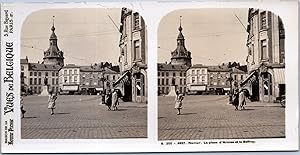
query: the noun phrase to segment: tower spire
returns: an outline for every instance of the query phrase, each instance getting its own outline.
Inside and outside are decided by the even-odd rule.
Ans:
[[[178,29],[180,31],[180,33],[183,29],[181,25],[182,16],[180,16],[180,25]]]
[[[54,33],[55,29],[54,23],[55,17],[55,16],[53,16],[52,19],[52,27],[51,29]]]

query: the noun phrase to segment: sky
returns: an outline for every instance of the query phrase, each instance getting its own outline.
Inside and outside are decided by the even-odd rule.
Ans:
[[[58,48],[64,52],[65,64],[73,63],[79,65],[89,65],[93,63],[99,63],[102,61],[107,61],[117,65],[119,53],[119,42],[120,34],[117,27],[114,25],[113,20],[119,28],[121,9],[105,9],[95,8],[91,9],[79,8],[77,9],[51,9],[34,12],[28,16],[23,24],[21,38],[21,58],[28,56],[29,62],[43,62],[43,51],[47,50],[49,46],[49,38],[51,34],[52,21],[54,15],[55,31],[58,38]]]
[[[183,10],[177,10],[170,13],[163,17],[158,28],[158,62],[170,62],[171,54],[176,48],[176,39],[177,39],[180,16],[182,16],[182,24],[183,30],[182,32],[185,38],[185,43],[187,50],[191,51],[192,59],[192,64],[216,65],[233,61],[239,62],[242,64],[246,64],[247,49],[246,44],[248,34],[243,26],[247,26],[247,19],[248,9],[187,9]],[[238,18],[240,19],[241,23],[239,22]]]

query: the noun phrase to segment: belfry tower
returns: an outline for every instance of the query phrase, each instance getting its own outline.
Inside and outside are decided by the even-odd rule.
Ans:
[[[181,17],[183,16],[180,16],[180,24],[179,29],[178,27],[179,33],[177,39],[177,48],[172,52],[171,53],[171,64],[180,65],[185,65],[189,67],[191,67],[191,52],[186,49],[185,44],[185,40],[183,35],[182,32],[183,29],[181,25]]]
[[[57,40],[58,40],[56,35],[55,32],[54,19],[54,15],[53,17],[53,24],[51,28],[52,33],[49,39],[50,44],[48,49],[45,51],[44,52],[44,64],[51,64],[55,65],[64,66],[64,58],[62,50],[61,52],[57,45]]]

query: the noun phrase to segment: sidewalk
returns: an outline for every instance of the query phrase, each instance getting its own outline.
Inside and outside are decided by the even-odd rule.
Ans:
[[[145,102],[140,103],[136,102],[124,102],[120,100],[119,101],[119,106],[130,107],[146,108],[147,108],[147,103]]]
[[[279,103],[270,103],[264,102],[254,101],[256,102],[247,101],[246,103],[246,107],[281,107],[283,106]]]

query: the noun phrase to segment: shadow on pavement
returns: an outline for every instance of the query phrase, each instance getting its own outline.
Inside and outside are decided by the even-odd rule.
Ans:
[[[254,109],[249,109],[247,108],[240,111],[247,111],[256,110]]]
[[[127,109],[117,109],[119,110],[115,110],[118,111],[127,111]]]
[[[179,115],[191,115],[196,114],[198,113],[182,113]]]
[[[55,115],[60,115],[69,114],[71,113],[65,113],[61,112],[63,113],[55,113]]]
[[[38,118],[36,117],[33,116],[29,117],[25,117],[22,119],[27,119]]]

